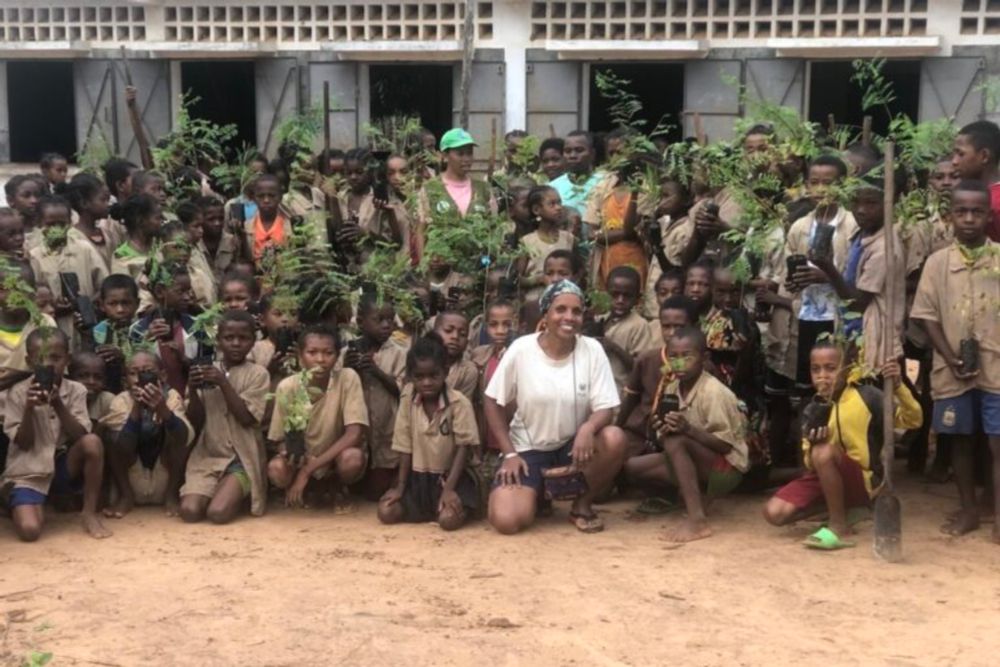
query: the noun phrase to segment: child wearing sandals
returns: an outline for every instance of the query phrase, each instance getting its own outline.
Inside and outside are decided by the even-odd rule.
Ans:
[[[392,447],[401,457],[396,483],[383,495],[378,508],[378,517],[384,524],[436,521],[442,529],[451,531],[461,527],[469,513],[477,509],[479,496],[472,478],[465,470],[469,449],[479,445],[478,427],[471,402],[458,391],[446,385],[447,353],[443,345],[431,336],[416,342],[407,355],[407,372],[412,381],[403,390],[395,423]]]
[[[829,514],[828,524],[806,538],[805,547],[832,550],[855,546],[854,542],[842,539],[853,532],[848,516],[850,509],[866,508],[870,505],[873,486],[880,476],[879,454],[882,444],[882,393],[876,387],[854,384],[848,380],[848,354],[830,339],[822,339],[813,346],[810,356],[811,379],[818,397],[832,404],[826,426],[814,427],[804,423],[802,444],[807,472],[781,488],[763,507],[764,518],[773,525],[781,526],[790,524],[826,509]],[[902,384],[898,360],[890,360],[881,369],[883,376],[894,381],[896,402],[895,429],[919,428],[922,416],[920,406],[908,388]]]

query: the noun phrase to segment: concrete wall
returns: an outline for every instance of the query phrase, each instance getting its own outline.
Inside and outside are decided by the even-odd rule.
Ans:
[[[684,109],[708,112],[726,107],[719,127],[731,122],[730,105],[720,103],[718,85],[703,78],[719,67],[697,65],[703,60],[727,60],[744,81],[752,68],[767,70],[766,62],[874,56],[938,59],[952,56],[982,60],[983,68],[975,70],[975,86],[1000,73],[1000,8],[985,0],[795,0],[781,3],[768,0],[634,0],[627,2],[607,0],[476,0],[472,34],[476,47],[474,129],[481,136],[496,119],[499,131],[526,127],[535,134],[562,133],[586,123],[588,69],[594,62],[683,60],[695,81],[686,86]],[[169,62],[164,73],[167,103],[158,98],[155,106],[170,110],[165,119],[157,116],[156,127],[164,132],[178,111],[179,69],[175,64],[184,59],[241,58],[258,60],[262,87],[288,73],[277,61],[296,63],[294,104],[279,104],[278,117],[319,97],[316,87],[328,73],[352,88],[351,105],[336,112],[336,143],[354,144],[368,115],[367,64],[377,62],[447,62],[459,67],[466,0],[444,0],[299,2],[294,0],[163,0],[87,2],[80,0],[58,0],[44,5],[30,0],[0,0],[0,161],[10,157],[4,59],[56,58],[81,62],[116,60],[123,45],[133,60]],[[100,66],[77,66],[79,90],[91,88]],[[276,109],[258,99],[258,126],[270,127]],[[960,110],[964,118],[981,98],[973,91]],[[940,66],[927,74],[942,82],[948,76]],[[95,110],[81,105],[77,119],[87,119]],[[808,99],[808,76],[795,94]],[[775,76],[787,76],[788,67],[774,67]],[[971,60],[962,71],[965,78],[972,71]]]

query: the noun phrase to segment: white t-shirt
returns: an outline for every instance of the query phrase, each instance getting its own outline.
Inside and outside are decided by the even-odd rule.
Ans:
[[[594,339],[578,336],[575,351],[563,360],[551,359],[538,344],[539,333],[516,339],[503,356],[484,393],[503,407],[515,401],[518,408],[510,425],[510,438],[517,451],[554,451],[574,437],[579,428],[594,411],[616,408],[620,403],[608,358],[602,346]]]

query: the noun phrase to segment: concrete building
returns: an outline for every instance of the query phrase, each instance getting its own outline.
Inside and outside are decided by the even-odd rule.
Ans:
[[[430,128],[440,132],[457,118],[465,13],[471,9],[475,54],[472,74],[470,129],[486,146],[493,122],[501,129],[526,128],[534,134],[564,133],[575,128],[607,129],[606,104],[597,94],[593,81],[598,68],[610,68],[632,81],[652,119],[667,113],[679,126],[675,134],[691,134],[692,112],[699,112],[710,137],[727,136],[742,110],[736,88],[719,75],[742,82],[751,93],[796,108],[817,121],[858,122],[857,93],[849,82],[852,58],[877,55],[890,59],[886,71],[897,87],[895,107],[921,119],[956,117],[961,123],[992,111],[991,74],[1000,74],[1000,2],[994,0],[357,0],[0,0],[0,161],[34,161],[43,149],[73,153],[90,136],[99,135],[120,152],[137,157],[123,102],[125,74],[120,48],[125,47],[146,126],[155,138],[169,130],[178,113],[180,93],[189,90],[202,99],[197,113],[238,123],[241,137],[270,153],[275,149],[274,130],[284,115],[318,102],[328,81],[335,97],[334,145],[349,147],[362,140],[363,125],[375,117],[401,111],[419,111]]]

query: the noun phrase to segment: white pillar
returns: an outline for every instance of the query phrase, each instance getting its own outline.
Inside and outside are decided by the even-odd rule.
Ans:
[[[527,123],[527,76],[526,51],[530,45],[531,23],[531,2],[524,0],[510,0],[493,3],[494,43],[504,45],[505,73],[505,99],[504,132],[516,129],[526,129]]]
[[[525,130],[527,126],[527,102],[526,98],[527,86],[527,76],[526,47],[505,47],[505,132],[517,129]]]
[[[7,78],[7,61],[0,61],[0,162],[10,162],[10,133],[9,104]]]

